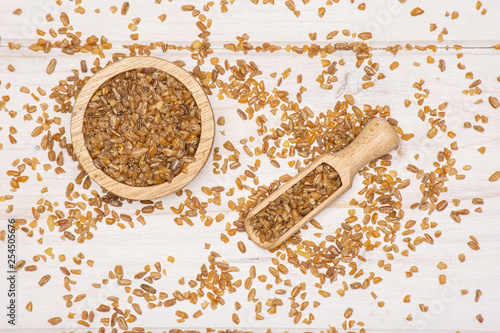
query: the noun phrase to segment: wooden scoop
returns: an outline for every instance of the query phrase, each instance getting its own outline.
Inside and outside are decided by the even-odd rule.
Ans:
[[[360,168],[369,162],[391,151],[398,146],[399,137],[394,128],[384,118],[375,118],[367,122],[367,123],[361,132],[351,144],[339,152],[325,154],[317,158],[295,176],[268,197],[255,206],[253,210],[247,215],[245,222],[245,228],[250,238],[258,245],[267,249],[271,249],[278,246],[285,241],[306,223],[316,216],[320,212],[352,186],[352,180]],[[305,216],[284,234],[276,240],[272,242],[261,242],[258,235],[254,230],[250,222],[250,218],[266,207],[269,203],[277,198],[283,193],[289,189],[309,173],[324,162],[336,170],[340,177],[342,184],[334,193]]]

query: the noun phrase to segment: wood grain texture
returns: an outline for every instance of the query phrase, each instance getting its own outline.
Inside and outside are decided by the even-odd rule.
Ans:
[[[147,200],[165,196],[183,188],[200,172],[208,158],[212,147],[214,136],[214,120],[211,105],[201,86],[188,72],[168,61],[155,57],[138,56],[123,59],[107,66],[92,77],[82,89],[75,103],[72,115],[71,126],[71,137],[78,160],[86,172],[100,185],[107,190],[124,198],[136,200]],[[196,160],[188,165],[188,172],[179,174],[171,182],[147,187],[133,187],[116,181],[95,166],[84,142],[83,123],[85,111],[90,100],[94,93],[104,82],[121,73],[137,68],[146,68],[149,67],[157,69],[170,74],[184,84],[191,92],[201,113],[201,135],[198,147],[194,156]]]
[[[131,276],[159,260],[168,274],[154,283],[155,288],[169,292],[190,290],[178,282],[179,278],[194,279],[211,251],[216,251],[228,264],[237,266],[241,270],[230,274],[244,282],[252,265],[272,283],[268,269],[277,258],[291,270],[283,279],[305,284],[309,304],[302,318],[313,312],[315,319],[311,324],[294,324],[288,316],[290,288],[280,284],[288,294],[277,295],[255,279],[253,285],[263,306],[267,298],[280,298],[286,303],[272,316],[263,308],[264,320],[255,320],[254,302],[247,302],[247,290],[241,288],[214,312],[209,306],[198,319],[190,316],[200,308],[185,301],[178,307],[148,309],[145,300],[133,298],[145,310],[132,325],[157,333],[176,328],[205,332],[207,327],[225,331],[228,327],[255,332],[324,332],[331,326],[343,333],[342,325],[352,320],[354,325],[349,331],[359,332],[361,322],[368,333],[406,332],[413,333],[497,332],[500,326],[499,251],[500,182],[490,183],[487,178],[500,167],[500,110],[489,107],[488,96],[500,97],[498,80],[500,52],[491,47],[498,42],[498,18],[500,14],[500,0],[481,0],[486,16],[475,9],[476,1],[407,0],[403,5],[397,0],[361,1],[340,1],[326,7],[324,1],[294,1],[301,13],[299,19],[279,0],[275,6],[243,0],[235,0],[226,13],[221,14],[218,0],[206,15],[212,22],[210,40],[213,56],[234,65],[238,59],[255,62],[264,73],[257,77],[271,91],[282,73],[290,68],[290,77],[280,87],[294,95],[300,87],[294,80],[301,73],[306,90],[302,101],[316,113],[332,109],[345,93],[352,94],[360,108],[363,104],[387,106],[405,133],[414,133],[414,139],[400,142],[398,149],[392,152],[392,168],[400,179],[411,179],[411,184],[401,191],[405,220],[415,219],[417,235],[442,233],[432,246],[424,242],[406,258],[400,254],[408,246],[399,235],[392,245],[400,249],[390,261],[381,246],[373,251],[363,251],[364,262],[356,262],[366,278],[373,273],[383,281],[364,290],[348,290],[343,298],[336,291],[356,280],[348,272],[336,282],[317,286],[318,279],[310,274],[304,274],[280,257],[282,253],[261,248],[248,239],[246,233],[238,233],[225,244],[219,238],[239,215],[229,209],[225,200],[221,205],[208,205],[207,215],[225,214],[225,220],[207,227],[196,217],[193,226],[177,225],[173,219],[179,216],[167,207],[178,207],[186,199],[172,194],[160,199],[165,209],[144,216],[148,223],[121,230],[117,225],[98,224],[92,239],[83,244],[61,240],[61,233],[48,231],[43,217],[36,228],[45,230],[42,241],[36,230],[32,238],[18,231],[18,258],[28,260],[52,247],[56,259],[39,260],[37,272],[19,272],[17,291],[18,319],[15,328],[2,319],[0,330],[18,333],[76,331],[98,331],[102,314],[98,312],[89,329],[75,323],[82,311],[95,309],[95,301],[102,302],[110,295],[119,297],[121,307],[131,294],[117,287],[115,279],[97,289],[90,284],[102,282],[118,263],[123,265],[126,275]],[[69,56],[54,48],[50,53],[29,51],[28,46],[41,38],[61,41],[65,36],[51,39],[47,31],[61,27],[59,16],[62,11],[67,12],[74,30],[82,32],[82,40],[92,35],[104,35],[114,44],[100,64],[110,60],[114,52],[129,52],[122,45],[163,41],[171,45],[190,46],[200,32],[192,13],[180,10],[187,1],[131,1],[127,16],[118,13],[123,2],[83,1],[84,15],[75,13],[75,1],[63,1],[60,7],[53,1],[18,1],[2,1],[0,32],[0,96],[11,96],[6,108],[19,114],[14,119],[8,112],[0,111],[0,142],[4,144],[0,152],[0,196],[12,194],[15,198],[0,202],[0,221],[19,217],[32,221],[32,208],[40,198],[64,206],[66,185],[79,174],[76,163],[67,158],[64,174],[28,168],[30,180],[14,193],[9,191],[11,178],[4,171],[13,169],[12,160],[37,157],[42,163],[49,163],[46,150],[40,149],[40,137],[30,136],[41,109],[33,114],[34,121],[23,121],[24,105],[34,103],[29,95],[20,92],[21,86],[44,89],[48,94],[39,101],[49,104],[49,117],[60,117],[68,135],[70,115],[53,112],[54,100],[47,98],[53,88],[79,68],[81,59],[90,64],[98,57],[90,52]],[[316,79],[322,68],[319,56],[314,58],[287,51],[235,53],[224,48],[225,43],[237,43],[236,37],[247,33],[253,46],[268,42],[283,46],[351,42],[355,39],[340,33],[331,41],[324,40],[329,31],[347,29],[352,33],[371,30],[372,59],[387,77],[368,90],[360,89],[363,69],[354,67],[352,53],[342,51],[327,57],[331,61],[346,60],[346,65],[339,68],[339,80],[329,92],[319,89]],[[420,183],[405,167],[410,162],[429,172],[439,150],[449,148],[452,141],[458,141],[459,150],[453,151],[458,172],[466,175],[465,180],[458,181],[451,177],[439,199],[450,203],[443,212],[435,212],[431,215],[408,206],[421,200]],[[350,189],[315,217],[323,231],[306,224],[300,238],[320,242],[316,234],[333,234],[353,211],[362,220],[364,210],[350,204],[351,200],[363,201],[363,177],[356,176]],[[220,99],[217,88],[209,97],[216,118],[225,116],[226,126],[217,126],[214,147],[221,147],[226,140],[235,142],[253,135],[260,146],[254,119],[243,121],[235,111],[246,106],[226,98]],[[430,117],[423,122],[416,116],[420,108],[413,96],[420,92],[411,86],[421,79],[430,93],[424,104],[434,108],[447,101],[446,125],[458,135],[453,140],[440,131],[432,140],[426,139]],[[200,174],[186,187],[198,198],[207,200],[201,186],[235,187],[234,180],[243,173],[242,166],[255,162],[241,154],[242,167],[219,175],[212,174],[213,154]],[[279,160],[281,168],[273,168],[264,155],[258,174],[261,185],[267,185],[284,173],[297,174],[287,163],[290,159]],[[151,54],[170,61],[183,60],[190,71],[197,63],[188,50],[163,52],[158,48]],[[450,220],[451,199],[458,199],[472,212],[458,224]],[[69,293],[62,285],[61,266],[83,270],[81,275],[72,274],[69,278],[77,282]],[[486,115],[489,119],[483,134],[463,127],[465,121],[473,122],[476,115]],[[475,79],[482,79],[482,95],[471,96],[462,94]],[[68,294],[88,293],[85,299],[67,308],[62,298]],[[128,26],[135,17],[143,18],[138,27],[139,41],[131,41]],[[119,208],[116,212],[133,215],[144,206],[136,201]],[[70,258],[80,253],[95,261],[94,267],[74,264]],[[437,45],[437,51],[405,50],[406,43],[416,46]],[[242,321],[237,328],[231,319],[236,300],[243,306],[237,313]],[[468,249],[469,234],[478,237],[481,251]],[[425,216],[439,226],[422,230],[418,225]],[[1,243],[0,268],[7,265],[6,241]],[[9,126],[17,127],[17,144],[9,144]],[[6,306],[7,283],[0,285],[0,305]],[[484,197],[481,214],[473,212],[480,206],[470,203],[473,197]],[[57,65],[52,76],[44,71],[52,58],[57,58]],[[175,312],[180,308],[191,317],[179,324]],[[52,280],[40,289],[38,281],[44,274],[52,274]],[[394,55],[384,49],[395,44],[403,45],[403,50]],[[60,315],[64,321],[52,328],[46,319]],[[409,13],[417,5],[426,11],[422,16],[411,17]],[[102,188],[94,182],[88,192],[75,187],[81,193],[101,192]],[[448,30],[443,43],[437,43],[437,36],[444,27]],[[408,279],[405,272],[416,265],[420,271]],[[447,274],[448,284],[438,285],[438,274]],[[446,71],[441,73],[436,64],[440,58],[446,62]],[[319,286],[333,295],[325,299],[318,294]],[[343,315],[348,306],[355,311],[347,322]],[[476,288],[484,292],[479,302],[473,302]],[[9,50],[8,42],[21,43],[20,50]],[[245,242],[247,252],[242,254],[237,247],[238,241]],[[454,21],[444,14],[459,11],[460,17]],[[188,3],[201,8],[207,1],[192,0]],[[435,267],[440,260],[449,267],[442,271]],[[317,32],[318,39],[313,42],[307,37],[310,32]],[[318,18],[319,6],[326,8],[326,16]],[[274,128],[281,124],[265,112]],[[250,193],[237,191],[231,201]],[[355,10],[361,2],[366,2],[366,11]],[[23,8],[22,16],[12,15],[15,8]],[[389,67],[396,60],[401,65],[391,72]],[[480,325],[475,317],[480,313],[486,319]],[[419,310],[419,303],[430,307],[426,313]],[[157,19],[160,13],[168,14],[164,23]],[[32,313],[24,308],[28,302],[34,303]],[[65,263],[57,259],[58,254],[67,254]],[[49,12],[55,18],[52,23],[44,19]],[[404,295],[411,295],[411,303],[403,303]],[[68,311],[77,314],[74,320],[67,319]],[[458,260],[458,253],[465,253],[465,263]],[[45,37],[36,34],[37,27],[46,32]],[[11,203],[15,206],[12,213],[4,212]],[[476,151],[480,146],[487,147],[484,155]],[[435,58],[435,64],[427,64],[428,55]],[[474,79],[465,79],[466,72],[473,72]],[[119,8],[114,15],[108,8],[113,5]],[[404,104],[406,97],[413,102],[407,109]],[[430,22],[438,26],[434,32],[429,30]],[[44,181],[33,180],[39,171]],[[458,62],[466,65],[466,70],[457,69]],[[470,165],[473,169],[463,172],[463,165]],[[166,260],[167,256],[175,257],[175,264]],[[202,70],[212,69],[207,60]],[[138,288],[141,281],[133,279],[134,286]],[[313,309],[313,300],[322,304]],[[6,70],[10,63],[16,72]]]
[[[353,179],[357,172],[362,166],[379,157],[388,153],[397,147],[399,141],[399,137],[394,128],[383,118],[374,118],[366,123],[365,127],[351,144],[339,152],[325,154],[317,158],[286,183],[257,205],[248,215],[245,220],[245,227],[250,239],[263,248],[268,249],[272,249],[277,247],[284,242],[299,230],[302,226],[308,222],[338,198],[345,192],[352,187]],[[276,199],[317,167],[325,162],[333,167],[338,173],[342,182],[342,186],[331,195],[274,242],[261,242],[250,223],[250,218],[263,209],[272,201]]]

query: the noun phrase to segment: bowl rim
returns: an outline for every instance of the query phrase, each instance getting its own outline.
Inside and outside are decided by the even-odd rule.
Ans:
[[[87,81],[79,93],[74,104],[71,119],[71,135],[74,152],[86,173],[103,188],[121,197],[136,200],[150,200],[165,196],[183,188],[197,176],[207,161],[211,151],[214,139],[215,131],[214,114],[208,98],[199,82],[187,71],[171,62],[161,58],[150,56],[133,56],[111,63],[95,74]],[[96,167],[85,145],[83,130],[83,118],[89,102],[97,89],[108,80],[124,72],[138,68],[150,68],[152,67],[165,72],[174,77],[186,86],[191,93],[200,110],[201,124],[200,140],[195,155],[195,162],[189,163],[187,173],[180,173],[170,182],[151,186],[139,187],[130,186],[115,180]]]

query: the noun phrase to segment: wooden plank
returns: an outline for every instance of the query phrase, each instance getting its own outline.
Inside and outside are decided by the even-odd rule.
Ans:
[[[191,316],[199,307],[184,302],[175,307],[148,310],[146,303],[136,297],[144,312],[135,324],[156,332],[175,327],[200,329],[234,327],[230,314],[237,312],[241,321],[240,328],[258,332],[267,330],[296,332],[326,330],[329,324],[341,329],[345,308],[354,308],[353,321],[363,321],[368,332],[406,331],[411,332],[475,332],[494,331],[498,326],[499,229],[496,222],[499,213],[500,187],[487,179],[500,166],[500,113],[488,104],[488,96],[500,97],[497,66],[500,52],[490,47],[498,42],[497,21],[500,2],[482,0],[487,15],[475,11],[475,1],[458,1],[446,4],[429,0],[407,2],[391,12],[392,1],[367,2],[365,12],[355,9],[360,3],[345,1],[329,6],[316,2],[295,2],[302,15],[298,18],[281,3],[272,6],[237,0],[223,15],[217,2],[205,16],[213,20],[210,38],[215,56],[233,64],[239,59],[256,62],[263,74],[256,78],[265,82],[266,90],[283,89],[295,96],[301,85],[295,82],[300,73],[306,90],[301,105],[310,107],[316,114],[331,109],[347,93],[353,95],[357,105],[387,105],[405,133],[415,133],[414,139],[402,142],[390,166],[403,178],[411,178],[411,185],[402,191],[405,220],[414,219],[420,224],[426,213],[408,207],[421,199],[419,181],[405,167],[410,163],[427,171],[433,170],[437,153],[457,140],[459,150],[453,152],[458,172],[466,175],[464,181],[451,178],[447,183],[448,191],[439,197],[450,202],[446,210],[434,213],[428,218],[438,226],[416,232],[431,235],[435,245],[422,245],[408,257],[398,255],[390,262],[382,249],[361,253],[368,261],[358,264],[366,276],[371,272],[385,280],[365,290],[349,291],[343,299],[336,293],[344,279],[349,284],[355,280],[349,275],[321,288],[333,294],[328,300],[319,295],[314,276],[303,274],[286,263],[292,285],[306,281],[308,306],[302,318],[313,312],[315,319],[311,325],[294,325],[288,316],[290,287],[284,296],[274,295],[274,288],[266,291],[266,284],[275,282],[267,269],[277,255],[256,247],[243,233],[232,237],[227,245],[219,237],[238,216],[228,208],[228,202],[249,194],[238,190],[233,197],[224,197],[222,206],[210,205],[207,214],[214,216],[223,212],[225,219],[206,228],[196,216],[193,227],[175,224],[170,206],[178,207],[185,198],[172,195],[161,200],[165,209],[146,216],[147,224],[121,229],[115,225],[99,224],[93,238],[82,244],[59,239],[61,233],[48,231],[45,218],[39,220],[33,238],[18,231],[18,257],[29,259],[51,247],[56,258],[35,263],[40,267],[35,273],[20,272],[18,283],[18,332],[36,329],[49,332],[48,317],[61,316],[65,320],[54,330],[75,330],[76,321],[66,319],[67,313],[93,309],[111,295],[120,296],[120,306],[127,307],[127,293],[113,281],[96,290],[90,283],[101,282],[117,264],[122,264],[128,277],[159,260],[167,275],[153,284],[156,289],[168,291],[170,298],[174,290],[187,291],[189,286],[179,284],[179,278],[195,279],[211,250],[218,252],[225,261],[241,270],[232,274],[244,282],[252,265],[256,266],[258,274],[268,275],[266,283],[254,282],[260,302],[278,296],[286,305],[270,316],[263,305],[264,322],[255,320],[253,303],[246,300],[248,291],[243,288],[224,297],[227,304],[214,311],[208,307],[200,318],[177,324],[175,311],[181,309]],[[85,15],[74,13],[75,2],[67,2],[59,7],[49,2],[5,3],[0,28],[0,96],[11,96],[5,108],[18,113],[13,119],[6,110],[0,111],[0,171],[0,196],[12,194],[14,199],[0,203],[0,218],[26,218],[29,224],[33,219],[31,209],[41,197],[64,206],[66,185],[78,175],[77,164],[66,158],[65,173],[60,175],[37,168],[44,180],[36,182],[36,171],[27,170],[30,180],[16,192],[10,192],[10,178],[6,174],[15,158],[34,157],[48,164],[47,153],[39,148],[41,136],[34,138],[30,135],[42,111],[38,108],[31,121],[23,121],[24,106],[38,104],[32,97],[19,91],[24,85],[34,93],[39,86],[50,94],[51,89],[77,69],[82,58],[90,65],[96,57],[91,54],[68,56],[55,49],[48,54],[31,52],[27,47],[39,38],[35,29],[60,28],[59,13],[67,11],[75,31],[82,31],[82,37],[107,35],[114,49],[105,51],[107,61],[114,52],[125,52],[121,45],[133,43],[127,26],[135,16],[142,18],[137,31],[140,43],[159,41],[185,46],[190,45],[199,32],[191,13],[180,11],[182,3],[164,1],[159,5],[132,1],[128,15],[112,14],[108,6],[121,7],[122,2],[104,3],[87,0],[83,5],[87,11]],[[272,53],[232,53],[223,47],[246,32],[255,46],[268,41],[281,46],[311,44],[308,33],[317,32],[317,44],[326,45],[327,32],[344,29],[354,32],[373,31],[373,39],[366,41],[373,47],[372,60],[378,62],[386,77],[367,90],[361,88],[364,65],[357,69],[352,51],[339,51],[324,58],[333,61],[345,61],[331,90],[322,90],[316,80],[323,69],[320,57],[311,58],[282,50]],[[214,148],[230,139],[241,150],[239,140],[253,136],[257,139],[247,146],[253,149],[261,144],[254,119],[243,121],[235,111],[246,106],[226,98],[221,100],[216,89],[209,98],[216,118],[225,116],[226,126],[217,126]],[[332,234],[354,208],[361,219],[364,211],[349,205],[350,199],[362,200],[362,177],[356,175],[352,188],[316,218],[324,231],[311,227],[302,231],[304,239],[318,240],[314,233]],[[226,175],[213,175],[212,156],[202,171],[188,187],[198,198],[208,198],[200,190],[202,186],[234,187],[236,178],[244,169],[229,170]],[[447,129],[457,133],[454,139],[439,131],[432,141],[426,137],[430,116],[423,121],[416,115],[425,104],[433,109],[447,101],[445,120]],[[68,309],[61,297],[71,292],[64,289],[60,266],[82,270],[82,274],[73,274],[72,295],[87,293],[87,298]],[[296,170],[287,166],[287,160],[279,160],[282,167],[276,170],[262,157],[263,166],[258,173],[260,184],[267,184],[285,173],[294,175]],[[188,51],[169,51],[165,54],[158,49],[151,53],[171,61],[182,59],[190,71],[196,64]],[[402,50],[395,55],[383,50],[386,46],[407,43],[414,45],[436,44],[439,51]],[[458,223],[450,219],[451,199],[458,199],[471,212]],[[421,80],[429,93],[422,106],[417,106],[413,84]],[[476,79],[481,79],[481,95],[469,96],[462,92]],[[144,206],[136,202],[115,211],[132,215]],[[273,117],[266,109],[269,129],[281,125],[280,113]],[[470,234],[478,238],[481,251],[472,251],[467,245]],[[52,75],[46,75],[45,69],[52,58],[57,58],[57,67]],[[478,207],[470,201],[476,197],[484,198],[483,213],[473,212]],[[50,272],[52,280],[42,288],[37,285],[40,277]],[[408,14],[416,5],[425,10],[423,15],[413,18]],[[437,43],[437,35],[444,26],[449,32],[443,43]],[[68,134],[70,121],[69,114],[58,114]],[[485,127],[483,133],[463,127],[465,122]],[[16,128],[16,144],[10,144],[8,137],[11,125]],[[48,116],[53,116],[53,101],[44,95],[40,102],[49,103]],[[277,80],[289,67],[290,75],[278,88]],[[237,250],[237,241],[245,241],[247,251],[244,255]],[[8,42],[19,42],[23,47],[18,51],[8,49]],[[401,250],[407,248],[401,235],[393,243]],[[340,33],[331,42],[355,41]],[[242,165],[253,164],[255,160],[241,153]],[[379,266],[380,259],[392,264],[390,273]],[[86,255],[82,265],[72,261],[80,252]],[[447,282],[443,287],[437,282],[440,274],[447,274]],[[407,279],[406,273],[413,265],[420,271]],[[42,244],[37,243],[39,226],[45,230]],[[484,292],[478,303],[473,301],[476,288]],[[321,20],[317,15],[319,6],[325,6],[326,14]],[[461,13],[457,20],[445,16],[447,11]],[[446,71],[441,72],[437,64],[441,58],[446,64]],[[480,325],[474,317],[480,312],[486,320]],[[55,22],[45,22],[47,12],[54,14]],[[22,16],[14,16],[11,11],[22,6]],[[464,45],[463,50],[445,49],[455,44]],[[6,255],[0,255],[0,267],[6,267]],[[436,267],[441,260],[449,267],[442,271]],[[30,313],[23,307],[33,301],[34,310]],[[461,264],[456,256],[465,252],[466,261]],[[489,122],[475,121],[478,115],[487,116]],[[84,264],[87,259],[96,261],[93,269]],[[401,302],[406,294],[413,296],[409,304]],[[435,32],[429,32],[429,22],[439,26]],[[5,213],[8,204],[14,204],[14,213]],[[164,23],[157,18],[162,12],[168,14]],[[233,309],[235,300],[243,306],[238,312]],[[388,68],[396,60],[400,66],[392,71]],[[420,303],[430,307],[426,313],[419,309]],[[58,260],[58,254],[66,254],[65,263]],[[208,60],[201,69],[212,71]],[[406,98],[413,102],[407,109],[403,104]],[[484,155],[476,151],[481,146],[487,147]],[[311,307],[314,300],[322,302],[318,308]],[[14,73],[6,69],[10,63],[16,68]],[[473,79],[466,79],[466,72],[473,72]],[[460,289],[468,289],[468,295],[461,296]],[[2,320],[0,329],[11,328]],[[176,257],[174,264],[167,261],[168,256]],[[467,67],[463,71],[457,67],[460,62]],[[204,2],[192,1],[200,9]],[[369,291],[375,292],[378,297],[375,301]],[[1,287],[2,303],[6,293]],[[46,185],[49,193],[40,193]],[[94,183],[90,189],[101,190]],[[435,63],[427,64],[430,55]],[[405,320],[412,313],[413,321]],[[436,238],[435,230],[443,232]],[[96,319],[93,330],[100,325]],[[277,72],[276,80],[269,75]]]

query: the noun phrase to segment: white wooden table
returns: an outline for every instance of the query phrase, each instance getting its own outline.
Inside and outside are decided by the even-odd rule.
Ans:
[[[460,149],[453,152],[457,170],[465,175],[464,181],[451,178],[447,183],[448,191],[439,197],[450,202],[447,208],[430,216],[442,233],[432,246],[422,245],[407,257],[396,255],[390,273],[377,266],[380,259],[389,262],[381,248],[363,254],[368,261],[359,264],[365,273],[373,272],[384,281],[365,290],[351,290],[342,298],[337,293],[344,279],[349,283],[355,281],[349,276],[322,287],[333,295],[325,299],[318,295],[314,276],[303,274],[288,263],[292,284],[306,282],[310,305],[303,314],[314,313],[313,324],[294,324],[288,316],[290,287],[281,298],[285,305],[271,316],[263,309],[264,321],[255,321],[254,304],[247,301],[247,291],[243,287],[225,297],[226,304],[213,311],[209,307],[195,320],[191,315],[201,306],[182,302],[171,308],[148,309],[144,300],[135,298],[144,310],[133,325],[157,332],[178,328],[205,331],[205,327],[278,332],[326,331],[330,325],[343,332],[344,311],[349,307],[355,309],[351,319],[363,323],[366,332],[498,332],[500,325],[500,289],[498,285],[500,269],[500,228],[497,222],[500,215],[500,182],[489,182],[487,178],[500,168],[500,110],[493,109],[488,102],[488,96],[500,96],[499,51],[491,47],[500,42],[499,23],[500,1],[482,0],[482,7],[476,11],[476,1],[407,1],[403,4],[396,0],[367,1],[364,12],[357,9],[362,1],[341,1],[330,6],[323,1],[295,2],[300,14],[298,18],[279,0],[273,5],[236,0],[223,14],[217,1],[206,15],[212,22],[210,40],[215,57],[233,63],[238,59],[255,62],[264,73],[258,77],[270,88],[287,68],[291,69],[290,77],[279,87],[294,96],[299,88],[295,78],[300,74],[307,89],[302,102],[317,113],[330,109],[346,93],[352,94],[358,105],[387,105],[405,133],[415,133],[414,139],[403,141],[393,156],[392,167],[403,178],[410,178],[413,183],[403,192],[404,220],[415,219],[418,226],[425,214],[408,206],[420,200],[419,182],[405,169],[409,162],[429,172],[438,152],[456,140]],[[39,260],[37,272],[17,272],[15,326],[8,324],[7,240],[0,243],[0,281],[1,331],[32,332],[97,331],[102,314],[98,312],[90,329],[76,324],[81,312],[93,310],[109,296],[119,296],[121,309],[130,308],[125,290],[113,281],[96,290],[90,284],[100,283],[117,264],[122,265],[128,277],[159,261],[167,274],[154,285],[170,294],[175,290],[187,291],[190,286],[177,283],[180,278],[194,279],[211,250],[218,252],[225,261],[241,270],[233,275],[244,282],[251,265],[272,280],[268,270],[275,255],[256,246],[241,232],[224,245],[219,236],[238,216],[227,207],[227,200],[245,196],[248,192],[241,192],[230,198],[223,197],[223,206],[209,205],[208,215],[226,214],[224,220],[207,228],[196,218],[194,227],[176,225],[170,206],[177,206],[185,199],[174,195],[162,198],[164,210],[145,216],[147,223],[121,229],[115,225],[99,224],[93,239],[80,244],[61,239],[57,231],[49,232],[44,217],[39,220],[33,238],[18,230],[16,240],[16,257],[34,265],[33,257],[51,247],[56,259]],[[105,52],[107,61],[114,52],[128,52],[121,45],[132,44],[129,35],[137,32],[141,44],[159,41],[187,47],[198,38],[197,19],[179,7],[189,2],[161,2],[131,0],[127,16],[120,15],[121,1],[84,1],[85,15],[75,13],[76,2],[66,0],[60,7],[53,1],[29,1],[17,2],[2,0],[0,18],[0,96],[11,96],[4,109],[0,111],[0,196],[13,195],[14,199],[0,202],[0,229],[6,230],[9,218],[33,219],[31,209],[41,197],[63,205],[66,185],[78,174],[77,165],[66,156],[65,173],[60,175],[39,169],[43,182],[36,181],[36,171],[25,171],[30,178],[17,192],[11,192],[10,178],[6,173],[15,159],[37,157],[42,163],[49,163],[46,152],[39,147],[41,137],[30,137],[41,108],[33,115],[34,121],[23,121],[25,104],[49,103],[48,117],[60,116],[69,134],[70,115],[52,112],[53,101],[46,96],[38,103],[19,89],[24,85],[34,92],[38,86],[48,92],[76,69],[83,58],[90,64],[96,57],[88,54],[65,55],[55,48],[48,54],[30,51],[27,47],[39,39],[35,29],[60,28],[59,14],[66,11],[75,31],[82,31],[83,37],[105,35],[114,46]],[[351,51],[336,52],[326,58],[333,61],[345,60],[332,90],[322,90],[314,80],[322,70],[319,56],[312,58],[283,50],[270,53],[234,53],[224,48],[225,43],[236,43],[236,37],[246,33],[254,46],[267,42],[278,45],[328,44],[325,37],[332,29],[341,31],[331,42],[358,41],[341,33],[344,28],[355,34],[371,30],[374,37],[366,42],[373,47],[372,56],[386,77],[367,90],[361,88],[362,69],[355,68],[355,57]],[[209,97],[216,117],[225,116],[226,125],[217,128],[214,146],[219,147],[227,140],[237,143],[241,139],[257,135],[254,120],[243,121],[237,114],[238,102],[226,99],[219,100],[216,93]],[[448,101],[445,118],[448,128],[458,135],[452,140],[440,131],[432,141],[425,136],[430,125],[417,117],[419,106],[415,103],[413,83],[423,79],[430,93],[424,104],[433,108]],[[361,177],[357,177],[351,190],[316,218],[324,227],[324,233],[333,232],[348,215],[351,198],[360,199]],[[202,186],[235,186],[234,181],[244,170],[229,170],[226,175],[213,175],[211,158],[201,173],[188,187],[201,198],[206,198],[200,190]],[[64,289],[60,266],[81,270],[81,275],[73,275],[72,295],[87,293],[86,298],[67,309],[62,296],[71,293]],[[152,54],[171,61],[182,60],[190,70],[196,64],[188,52],[156,49]],[[267,164],[257,172],[262,185],[285,173],[295,174],[283,161],[281,170]],[[475,115],[488,116],[483,133],[463,128],[464,121],[476,125]],[[267,292],[264,283],[253,282],[261,302],[274,297],[275,286]],[[466,208],[472,212],[457,225],[450,217],[450,210]],[[80,253],[95,262],[94,267],[75,264],[72,258]],[[482,95],[472,96],[462,94],[478,78]],[[413,46],[437,45],[437,52],[404,49],[407,42]],[[470,200],[475,197],[484,197],[483,214],[476,213]],[[119,208],[119,212],[133,215],[143,205],[136,203]],[[477,237],[481,249],[473,252],[467,245],[470,235]],[[44,71],[52,57],[57,59],[56,71],[49,76]],[[176,309],[184,311],[191,317],[185,323],[177,323]],[[17,127],[16,144],[11,144],[8,137],[11,125]],[[141,18],[137,31],[131,32],[127,27],[136,16]],[[39,278],[49,273],[53,278],[43,287],[38,286]],[[385,47],[401,44],[404,48],[393,56]],[[279,126],[280,121],[268,113],[268,128]],[[54,316],[63,318],[62,323],[53,327],[46,321]],[[409,12],[418,5],[425,13],[413,18]],[[412,266],[418,266],[419,272],[407,279],[405,273]],[[313,227],[303,233],[304,239],[315,239]],[[236,243],[244,240],[247,250],[245,254],[239,252]],[[237,312],[241,322],[238,327],[231,321],[231,314]],[[9,50],[8,42],[21,43],[21,50]],[[442,43],[436,41],[444,26],[448,31]],[[448,283],[440,285],[437,278],[446,273]],[[440,72],[438,59],[446,61],[446,71]],[[318,7],[326,7],[325,17],[318,18]],[[39,243],[38,227],[44,228],[43,243]],[[473,302],[476,289],[483,291],[479,301]],[[462,201],[457,209],[450,203],[453,197]],[[308,33],[317,32],[318,39],[311,43]],[[441,261],[449,266],[441,272],[436,265]],[[445,13],[459,12],[459,17],[453,20]],[[48,12],[55,18],[54,23],[44,20]],[[392,71],[388,68],[396,60],[400,67]],[[59,254],[66,254],[66,263],[58,262]],[[191,1],[200,10],[206,2]],[[24,308],[29,301],[34,305],[31,313]],[[322,303],[317,309],[311,308],[314,299]],[[405,98],[414,101],[409,108],[404,107]],[[243,306],[238,312],[233,308],[236,300]],[[9,203],[14,205],[13,213],[5,213]],[[403,303],[404,295],[411,295],[411,303]],[[465,263],[458,260],[458,253],[465,253]],[[8,110],[18,111],[15,119],[9,116]],[[362,327],[355,324],[349,331],[358,332]],[[435,31],[429,32],[429,23],[438,25]],[[22,15],[11,14],[17,7],[22,9]],[[419,309],[420,303],[429,307],[426,313]],[[481,146],[487,147],[484,155],[476,151]],[[113,15],[109,8],[112,4],[119,8]],[[157,18],[164,12],[167,16],[164,23]],[[485,318],[482,324],[475,318],[479,313]],[[427,56],[433,56],[435,63],[427,64]],[[403,247],[402,236],[398,234],[397,244]],[[68,312],[76,313],[76,319],[68,319]],[[466,79],[466,72],[473,72],[473,79]],[[7,69],[9,63],[16,68],[13,73]],[[243,157],[242,166],[253,160]],[[373,291],[379,296],[376,301],[369,293]],[[175,258],[174,264],[167,261],[168,255]],[[457,68],[458,62],[466,66],[464,70]],[[461,289],[468,289],[468,295],[461,295]],[[457,52],[452,45],[462,45]],[[50,191],[41,194],[43,186]],[[95,183],[91,189],[101,190]],[[470,171],[461,169],[470,164]],[[275,80],[269,75],[279,73]]]

